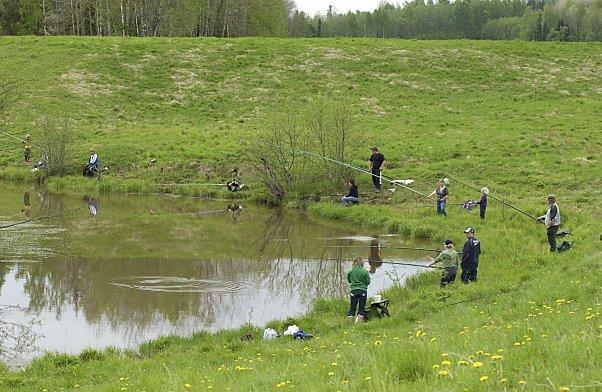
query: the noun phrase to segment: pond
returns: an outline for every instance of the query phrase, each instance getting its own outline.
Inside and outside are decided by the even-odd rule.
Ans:
[[[12,367],[22,366],[46,351],[77,353],[86,348],[135,348],[143,342],[168,334],[187,336],[198,330],[212,331],[236,327],[249,323],[260,326],[273,319],[280,319],[305,313],[316,298],[346,297],[347,289],[346,274],[355,255],[372,260],[370,296],[394,284],[401,284],[409,276],[424,269],[378,262],[379,254],[387,262],[410,262],[426,264],[428,252],[392,248],[396,246],[433,247],[432,243],[410,241],[402,237],[355,231],[336,222],[320,220],[301,213],[250,205],[167,196],[78,196],[53,194],[42,189],[0,183],[0,226],[16,225],[0,230],[0,317],[2,328],[11,333],[0,340],[2,360]]]

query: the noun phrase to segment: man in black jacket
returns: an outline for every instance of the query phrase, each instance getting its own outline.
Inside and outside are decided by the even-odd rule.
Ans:
[[[464,245],[462,254],[461,265],[462,270],[461,277],[461,281],[464,283],[472,282],[477,280],[477,271],[479,256],[481,252],[480,245],[480,241],[474,237],[474,228],[470,227],[464,231],[467,239]]]
[[[380,192],[381,186],[381,178],[382,170],[385,165],[385,156],[381,153],[379,151],[377,147],[372,147],[372,154],[369,159],[370,163],[370,169],[374,186],[376,192]]]

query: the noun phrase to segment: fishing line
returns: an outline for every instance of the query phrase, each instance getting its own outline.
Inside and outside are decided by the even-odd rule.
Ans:
[[[330,158],[314,153],[302,150],[297,150],[293,149],[293,150],[305,155],[308,155],[323,159],[332,162],[370,175],[376,177],[372,172],[352,165],[347,163]],[[404,188],[419,195],[432,200],[429,196],[425,194],[407,186],[386,177],[382,175],[378,176],[378,177],[392,184],[394,187],[397,186]]]
[[[158,186],[207,186],[226,186],[229,184],[225,183],[167,183],[165,184],[155,184]]]
[[[229,212],[225,209],[221,209],[219,210],[207,211],[203,211],[184,213],[178,213],[160,214],[156,215],[154,214],[146,215],[143,216],[147,217],[155,217],[176,216],[182,216],[191,215],[189,216],[198,215],[211,214],[218,213],[222,213]]]
[[[502,200],[495,197],[490,193],[487,196],[523,214],[535,220],[537,220],[537,218],[529,214],[510,204]],[[465,183],[457,179],[450,177],[452,176],[447,176],[449,179],[476,191],[480,192],[480,190]]]
[[[393,249],[416,250],[429,251],[436,252],[442,252],[442,250],[438,249],[422,248],[414,247],[392,246],[370,246],[367,248],[372,249]],[[366,247],[365,246],[351,245],[333,245],[327,247],[334,248],[361,248],[365,249]]]

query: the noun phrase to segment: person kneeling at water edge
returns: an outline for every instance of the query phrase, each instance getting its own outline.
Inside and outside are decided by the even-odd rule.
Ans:
[[[347,279],[350,286],[350,308],[348,314],[348,319],[352,322],[355,315],[356,308],[357,308],[359,304],[358,315],[355,321],[358,322],[362,322],[366,314],[365,307],[367,299],[367,289],[370,282],[370,277],[368,271],[363,266],[364,263],[362,257],[357,256],[354,260],[352,270],[348,272]]]
[[[356,204],[358,203],[359,199],[358,187],[355,183],[355,180],[351,179],[348,182],[349,189],[347,195],[342,198],[341,200],[343,205]]]
[[[93,177],[99,173],[99,163],[98,156],[94,148],[91,148],[89,152],[90,152],[90,155],[88,164],[84,167],[83,174],[85,176],[89,176]]]
[[[467,239],[464,245],[463,249],[461,265],[462,269],[461,280],[464,283],[472,282],[477,280],[477,272],[479,257],[481,252],[480,245],[480,241],[474,237],[474,228],[470,227],[464,231]]]
[[[459,258],[458,253],[454,250],[454,246],[452,240],[445,240],[444,245],[444,249],[428,266],[430,267],[438,263],[441,263],[444,270],[439,284],[443,287],[454,282],[455,280],[459,263]]]

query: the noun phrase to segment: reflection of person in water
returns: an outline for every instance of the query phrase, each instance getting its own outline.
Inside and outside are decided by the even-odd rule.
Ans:
[[[24,193],[23,200],[23,205],[22,212],[26,219],[29,219],[31,216],[30,194],[30,193],[31,192],[27,191]]]
[[[383,262],[380,245],[380,241],[378,238],[374,238],[370,243],[369,254],[368,260],[370,268],[369,273],[374,274],[379,267],[382,266]]]
[[[227,211],[231,213],[233,224],[236,224],[241,212],[244,206],[235,204],[232,204],[227,207]]]
[[[98,213],[99,207],[98,202],[87,195],[86,194],[83,198],[83,200],[87,203],[89,210],[89,216],[90,218],[94,218]]]

